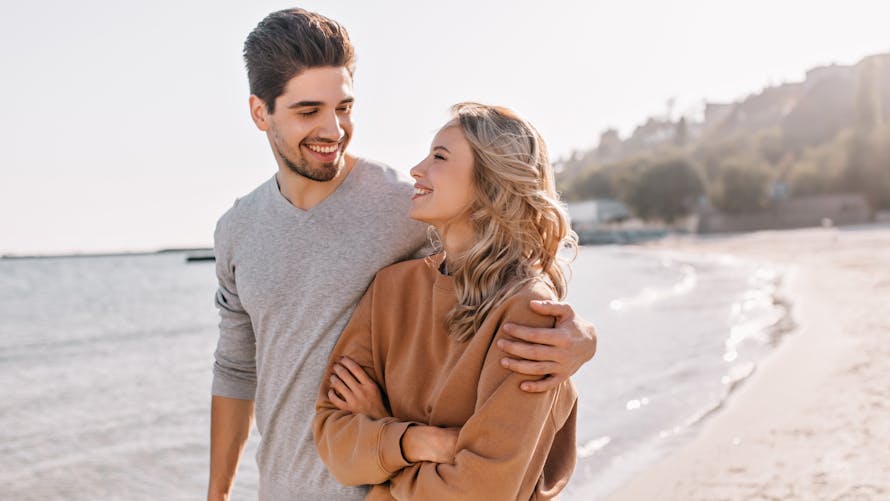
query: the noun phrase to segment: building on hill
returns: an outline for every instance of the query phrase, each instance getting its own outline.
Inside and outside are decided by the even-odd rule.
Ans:
[[[576,202],[572,202],[568,203],[568,210],[573,229],[583,231],[596,229],[605,224],[620,222],[624,221],[631,217],[630,212],[626,206],[619,201],[612,199],[602,198]]]
[[[720,103],[706,102],[704,112],[704,122],[703,126],[705,131],[713,130],[721,125],[731,113],[735,104],[733,103]]]
[[[722,133],[727,133],[737,131],[755,131],[765,129],[780,123],[797,105],[803,93],[803,85],[799,83],[785,83],[780,85],[765,88],[760,92],[749,96],[743,100],[733,105],[728,117],[724,120],[718,130]]]
[[[596,158],[601,163],[608,163],[620,159],[623,152],[622,142],[619,133],[616,129],[607,129],[601,133],[598,145],[596,149]]]
[[[855,67],[856,77],[856,104],[857,122],[860,126],[871,127],[880,127],[884,124],[890,123],[890,53],[870,56],[859,62]]]
[[[659,145],[672,142],[676,131],[676,124],[669,120],[650,118],[643,125],[637,126],[631,136],[623,143],[623,149],[625,153],[635,153],[648,150]]]
[[[572,228],[578,235],[581,244],[628,244],[661,237],[675,229],[665,224],[647,223],[634,218],[626,206],[617,200],[603,198],[569,203],[568,208]]]
[[[826,80],[833,79],[849,79],[854,77],[854,73],[853,66],[849,66],[833,64],[832,65],[816,67],[806,71],[806,75],[804,83],[805,90],[809,90],[814,86]]]

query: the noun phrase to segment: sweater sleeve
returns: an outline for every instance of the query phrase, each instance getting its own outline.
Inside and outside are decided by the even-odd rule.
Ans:
[[[225,215],[217,225],[214,237],[214,252],[216,260],[216,272],[219,286],[215,296],[215,303],[220,315],[218,344],[214,356],[215,360],[213,372],[212,395],[254,401],[256,388],[256,348],[255,337],[250,317],[242,305],[238,293],[235,278],[235,268],[231,258],[232,252],[231,236],[225,226]]]
[[[575,424],[569,418],[575,406],[577,396],[569,381],[548,392],[530,393],[520,390],[520,383],[528,377],[513,373],[499,365],[504,352],[496,347],[496,340],[505,335],[499,325],[509,322],[536,327],[553,327],[555,319],[536,314],[528,307],[528,300],[536,298],[523,295],[511,299],[505,308],[481,371],[474,413],[462,427],[458,437],[454,464],[424,462],[405,469],[389,481],[391,493],[395,499],[478,500],[517,500],[520,496],[529,497],[542,473],[554,474],[554,465],[564,482],[574,467],[574,429],[559,433],[564,428]],[[559,458],[547,458],[553,446],[567,448]],[[559,440],[554,444],[557,433],[572,440]]]
[[[373,283],[360,301],[334,349],[322,379],[316,403],[316,413],[313,423],[313,434],[318,452],[322,460],[337,480],[345,485],[378,484],[384,482],[410,463],[404,458],[401,448],[401,439],[406,429],[414,423],[401,421],[392,417],[373,419],[363,414],[355,414],[337,409],[327,396],[330,385],[329,376],[332,372],[332,365],[342,356],[348,356],[358,363],[378,386],[383,386],[376,375],[372,353],[371,313],[375,283]]]

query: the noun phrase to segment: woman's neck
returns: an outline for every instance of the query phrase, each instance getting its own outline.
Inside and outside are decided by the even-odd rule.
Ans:
[[[472,229],[468,223],[466,224],[453,224],[449,225],[445,228],[437,227],[436,229],[442,239],[443,246],[445,253],[445,270],[447,274],[451,274],[454,270],[459,259],[472,245],[474,238]]]

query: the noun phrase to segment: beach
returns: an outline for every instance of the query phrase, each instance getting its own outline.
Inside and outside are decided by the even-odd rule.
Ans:
[[[846,228],[820,228],[786,231],[771,231],[719,237],[671,237],[645,247],[676,251],[726,255],[769,262],[788,268],[782,286],[789,301],[794,327],[713,415],[705,419],[696,436],[686,445],[655,463],[609,496],[608,500],[890,500],[890,370],[890,225],[875,225]]]

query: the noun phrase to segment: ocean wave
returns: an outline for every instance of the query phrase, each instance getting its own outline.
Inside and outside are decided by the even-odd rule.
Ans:
[[[580,458],[586,458],[592,456],[605,447],[611,442],[611,437],[607,436],[603,436],[587,441],[582,445],[577,447],[577,456]]]
[[[636,294],[628,297],[613,299],[609,304],[609,308],[614,311],[623,311],[634,308],[648,307],[657,302],[670,298],[674,298],[688,294],[694,290],[697,284],[697,275],[695,267],[688,263],[681,263],[669,258],[663,258],[661,264],[664,269],[677,269],[681,275],[681,279],[669,286],[660,288],[649,286],[645,287]]]

